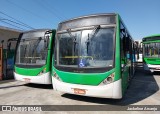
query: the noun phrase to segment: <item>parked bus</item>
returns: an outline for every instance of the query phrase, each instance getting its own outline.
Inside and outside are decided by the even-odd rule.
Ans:
[[[15,66],[14,75],[16,80],[24,81],[29,83],[46,84],[51,84],[51,63],[53,49],[54,45],[55,37],[55,30],[41,29],[37,29],[39,30],[33,30],[22,33],[19,38],[16,49]]]
[[[153,72],[156,71],[160,71],[160,34],[156,34],[158,35],[147,36],[149,37],[144,37],[142,41],[143,45],[143,66],[145,71],[149,71]]]
[[[1,42],[0,57],[0,64],[1,62],[0,67],[0,77],[1,77],[0,79],[4,79],[2,80],[8,79],[12,79],[13,77],[14,62],[14,58],[16,45],[18,38],[11,38],[7,40],[7,41],[6,43],[3,39]],[[5,46],[2,45],[7,45]]]
[[[55,51],[52,72],[52,82],[54,90],[60,91],[66,93],[88,96],[107,98],[120,99],[123,95],[129,84],[129,80],[130,80],[134,73],[133,55],[134,47],[134,42],[129,33],[123,22],[118,14],[98,14],[92,15],[84,16],[76,18],[59,23],[57,30],[56,36]]]

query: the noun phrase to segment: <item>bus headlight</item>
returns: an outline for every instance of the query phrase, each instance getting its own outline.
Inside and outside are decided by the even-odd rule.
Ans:
[[[62,81],[59,76],[58,76],[56,72],[55,71],[53,75],[54,77],[55,78],[60,81]]]
[[[102,81],[99,85],[106,85],[112,83],[114,80],[114,76],[115,74],[113,72],[112,74]]]
[[[40,76],[41,75],[45,73],[46,73],[46,68],[44,68],[38,75]]]

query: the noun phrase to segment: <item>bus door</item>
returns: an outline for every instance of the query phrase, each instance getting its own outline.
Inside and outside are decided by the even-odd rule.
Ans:
[[[129,62],[129,80],[131,80],[131,78],[132,78],[134,74],[134,69],[135,71],[134,66],[135,59],[134,54],[133,42],[129,36],[128,38],[128,43],[127,41],[128,46],[127,47],[129,51],[130,57],[128,58]]]
[[[122,85],[122,89],[123,95],[124,93],[127,88],[129,83],[127,82],[129,82],[130,68],[131,62],[129,58],[130,58],[130,53],[131,53],[129,49],[129,41],[128,43],[129,39],[129,36],[128,36],[126,31],[123,26],[122,24],[121,27],[122,27],[121,29],[120,36],[121,40],[120,45],[121,43],[121,49],[120,47],[121,51],[120,49],[121,55],[121,71]]]

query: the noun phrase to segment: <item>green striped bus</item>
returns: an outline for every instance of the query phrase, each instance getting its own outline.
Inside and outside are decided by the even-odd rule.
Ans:
[[[156,71],[160,71],[160,34],[155,35],[149,36],[143,38],[142,40],[143,46],[143,67],[145,71],[149,71],[153,72]]]
[[[36,29],[38,30],[33,30],[25,32],[21,34],[20,34],[16,49],[15,63],[14,70],[14,76],[16,80],[24,81],[29,83],[46,84],[51,84],[51,65],[53,49],[55,39],[55,30],[43,29]]]
[[[59,23],[57,30],[56,36],[55,51],[53,64],[52,71],[52,82],[54,90],[60,91],[66,93],[88,96],[107,98],[119,99],[123,96],[131,78],[134,74],[135,69],[134,67],[135,65],[133,60],[135,54],[134,49],[134,42],[126,27],[118,14],[101,14],[89,15],[71,19],[63,22]]]

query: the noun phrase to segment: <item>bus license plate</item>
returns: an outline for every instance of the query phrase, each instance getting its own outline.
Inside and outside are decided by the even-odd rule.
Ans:
[[[31,79],[27,78],[23,78],[25,82],[28,82],[26,83],[30,82]]]
[[[84,89],[73,88],[75,94],[81,94],[82,95],[86,94],[86,90]]]

